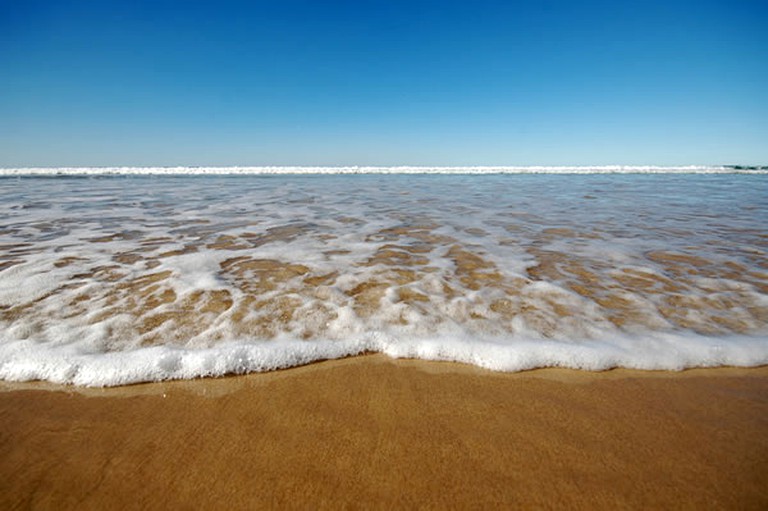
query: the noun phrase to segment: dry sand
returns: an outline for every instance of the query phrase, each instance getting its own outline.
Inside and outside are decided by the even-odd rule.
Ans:
[[[1,384],[0,389],[0,509],[37,508],[73,509],[152,508],[160,509],[370,507],[478,508],[483,507],[614,509],[619,508],[768,509],[768,368],[695,370],[681,373],[650,373],[621,370],[597,374],[562,370],[545,370],[503,375],[456,364],[393,360],[374,354],[272,373],[218,379],[140,385],[113,389],[78,389],[41,384]]]

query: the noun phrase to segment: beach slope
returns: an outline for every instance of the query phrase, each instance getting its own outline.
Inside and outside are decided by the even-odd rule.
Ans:
[[[221,508],[456,507],[680,508],[767,509],[768,503],[768,368],[691,370],[681,373],[613,371],[603,373],[545,370],[514,374],[494,373],[459,364],[389,359],[381,354],[328,362],[272,373],[216,379],[147,384],[107,389],[80,389],[42,384],[3,384],[0,388],[0,509]]]

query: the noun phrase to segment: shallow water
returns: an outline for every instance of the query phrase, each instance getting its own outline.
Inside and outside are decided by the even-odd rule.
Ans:
[[[768,198],[765,175],[624,174],[596,175],[493,175],[124,176],[0,178],[0,307],[0,378],[37,379],[99,385],[271,369],[368,351],[382,351],[391,355],[462,361],[505,371],[553,365],[597,370],[617,366],[655,369],[768,363]]]

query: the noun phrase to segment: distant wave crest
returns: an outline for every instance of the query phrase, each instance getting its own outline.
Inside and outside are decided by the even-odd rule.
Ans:
[[[768,167],[762,166],[639,166],[606,165],[602,166],[341,166],[337,167],[321,166],[227,166],[219,167],[209,166],[145,167],[52,167],[0,168],[0,176],[108,175],[283,175],[306,174],[728,174],[733,173],[768,174]]]

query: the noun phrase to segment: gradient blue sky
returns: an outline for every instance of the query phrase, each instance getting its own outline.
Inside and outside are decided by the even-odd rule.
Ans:
[[[768,163],[768,4],[765,0],[592,2],[568,1],[493,2],[479,1],[212,1],[0,1],[0,166],[159,165],[441,165],[674,164]]]

